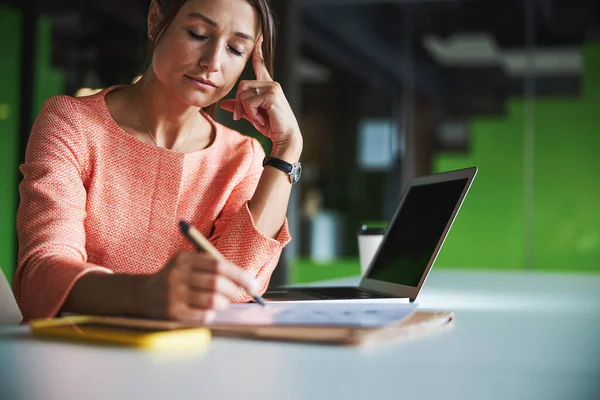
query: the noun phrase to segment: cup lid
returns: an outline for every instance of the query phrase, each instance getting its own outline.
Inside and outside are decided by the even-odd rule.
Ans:
[[[382,225],[373,225],[363,224],[358,231],[359,236],[360,235],[381,235],[385,234],[386,227]]]

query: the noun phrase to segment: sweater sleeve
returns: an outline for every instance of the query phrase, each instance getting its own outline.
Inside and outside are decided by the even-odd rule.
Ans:
[[[84,224],[86,213],[86,191],[82,179],[86,150],[85,142],[78,129],[76,121],[79,116],[74,107],[74,99],[64,96],[50,98],[44,105],[34,125],[27,146],[25,161],[20,167],[23,177],[20,187],[20,203],[17,214],[17,230],[19,246],[18,263],[13,283],[15,296],[25,319],[52,317],[58,314],[69,292],[77,280],[86,273],[94,271],[112,272],[108,269],[88,263],[85,247],[86,238]]]
[[[213,233],[209,239],[227,260],[251,272],[255,277],[259,285],[260,295],[266,291],[271,276],[279,260],[283,249],[291,239],[286,218],[276,238],[274,239],[263,234],[257,229],[249,209],[248,204],[257,186],[263,170],[262,161],[265,155],[264,151],[256,139],[252,139],[252,162],[246,177],[234,189],[221,213],[215,222]],[[248,302],[252,298],[242,290],[239,296],[232,300],[235,302]]]

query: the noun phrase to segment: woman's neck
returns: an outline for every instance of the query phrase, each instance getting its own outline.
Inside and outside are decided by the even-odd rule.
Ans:
[[[137,117],[144,128],[151,136],[158,146],[176,150],[188,142],[208,141],[211,134],[210,124],[197,107],[192,107],[182,102],[180,98],[176,97],[157,80],[151,69],[140,80],[131,87],[131,96]]]

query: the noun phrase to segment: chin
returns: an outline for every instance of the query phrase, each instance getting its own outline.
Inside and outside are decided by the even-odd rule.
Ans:
[[[188,89],[181,93],[181,97],[188,105],[200,108],[204,108],[220,100],[212,96],[208,96],[201,92]]]

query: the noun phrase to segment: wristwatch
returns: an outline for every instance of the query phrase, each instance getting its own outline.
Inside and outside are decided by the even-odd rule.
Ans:
[[[291,183],[293,184],[297,182],[300,178],[302,171],[302,167],[300,162],[295,164],[291,164],[287,162],[277,158],[266,156],[262,162],[263,167],[269,165],[278,169],[282,171],[288,175]]]

